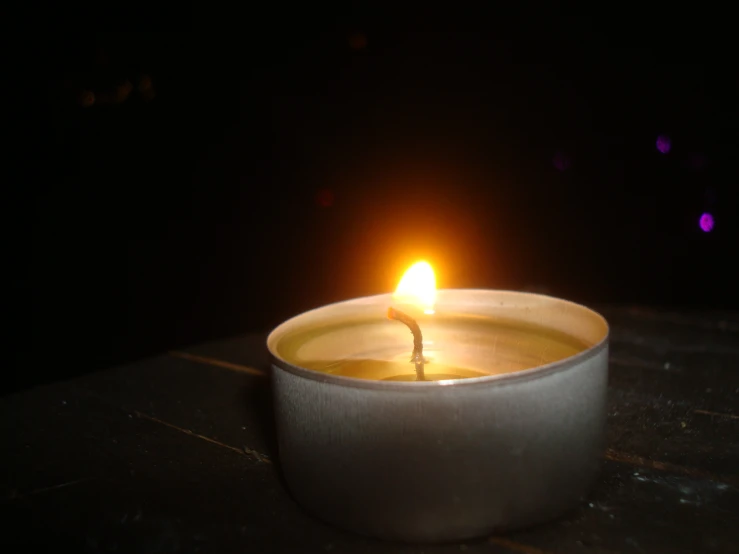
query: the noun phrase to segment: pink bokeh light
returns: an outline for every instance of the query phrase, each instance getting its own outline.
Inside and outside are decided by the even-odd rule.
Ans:
[[[699,225],[702,231],[707,233],[712,231],[715,225],[715,221],[713,216],[708,212],[702,214],[699,220]]]
[[[565,171],[571,166],[572,162],[570,157],[566,153],[562,151],[557,151],[553,157],[552,160],[554,167],[561,171]]]
[[[658,136],[656,142],[656,146],[657,150],[663,154],[669,153],[671,149],[671,138],[667,135],[663,134]]]

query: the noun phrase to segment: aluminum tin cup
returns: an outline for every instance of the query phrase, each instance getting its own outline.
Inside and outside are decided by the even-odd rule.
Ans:
[[[564,332],[588,345],[584,351],[557,362],[516,372],[443,382],[405,382],[369,380],[338,376],[303,368],[279,356],[280,342],[295,331],[384,311],[391,302],[390,294],[335,303],[297,316],[277,327],[269,336],[280,464],[288,487],[296,500],[313,515],[340,527],[377,538],[419,543],[461,540],[547,521],[581,504],[597,476],[604,447],[608,361],[608,327],[606,321],[592,310],[570,302],[537,294],[484,290],[440,290],[437,305],[480,316],[506,317]]]

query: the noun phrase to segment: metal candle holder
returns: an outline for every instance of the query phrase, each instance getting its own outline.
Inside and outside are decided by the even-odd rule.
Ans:
[[[269,336],[280,462],[288,488],[303,507],[325,521],[365,535],[407,542],[439,542],[466,539],[547,521],[581,504],[597,475],[604,446],[608,360],[608,326],[604,319],[592,310],[570,302],[537,294],[480,290],[442,290],[438,292],[438,314],[450,310],[483,318],[505,317],[522,325],[535,325],[575,337],[585,345],[582,351],[565,359],[524,370],[465,379],[403,382],[361,379],[330,374],[301,367],[299,356],[287,360],[280,348],[290,334],[303,329],[314,329],[321,352],[343,356],[352,350],[351,340],[320,336],[327,324],[376,317],[401,333],[407,357],[407,331],[386,320],[390,294],[337,303],[299,315],[276,328]],[[483,365],[495,355],[488,342],[477,344]],[[363,345],[372,339],[364,334],[356,335]]]

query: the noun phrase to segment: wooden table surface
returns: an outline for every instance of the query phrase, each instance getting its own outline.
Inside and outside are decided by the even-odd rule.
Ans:
[[[379,542],[333,528],[304,513],[282,486],[277,465],[264,335],[252,335],[211,343],[72,380],[37,388],[0,399],[0,420],[3,448],[0,488],[3,529],[0,535],[1,552],[72,547],[81,552],[296,552],[423,553],[469,552],[543,554],[553,552],[594,553],[739,552],[739,313],[674,313],[638,308],[602,308],[612,327],[608,424],[609,446],[604,456],[602,474],[587,503],[561,519],[532,529],[457,544],[416,546]]]

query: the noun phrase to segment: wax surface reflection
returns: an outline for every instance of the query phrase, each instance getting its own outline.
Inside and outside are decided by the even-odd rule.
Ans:
[[[424,329],[424,350],[426,379],[430,381],[473,378],[521,371],[562,360],[587,349],[589,345],[578,339],[556,330],[511,320],[465,315],[436,315],[421,323]],[[374,380],[413,381],[415,377],[414,365],[409,362],[410,338],[407,332],[398,333],[398,328],[389,325],[382,319],[378,318],[298,330],[284,337],[278,346],[280,356],[297,366],[332,375]]]

